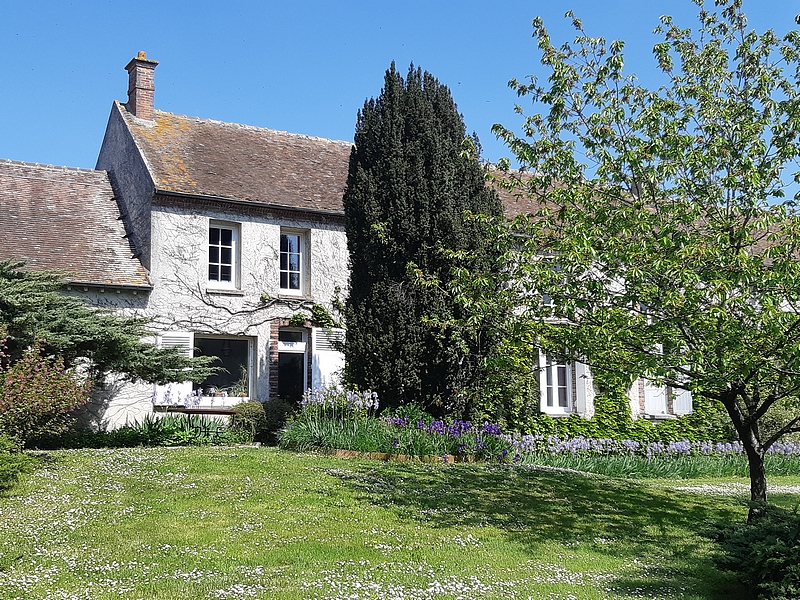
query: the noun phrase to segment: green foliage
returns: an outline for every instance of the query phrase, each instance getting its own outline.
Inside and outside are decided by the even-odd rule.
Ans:
[[[11,363],[20,360],[27,349],[37,344],[41,345],[43,356],[61,356],[67,369],[79,363],[92,379],[99,381],[103,373],[114,371],[131,379],[157,383],[164,383],[189,380],[202,381],[214,373],[210,357],[185,358],[177,348],[158,348],[145,340],[153,334],[147,329],[147,320],[125,317],[104,309],[93,308],[81,299],[67,295],[63,290],[66,274],[53,271],[35,271],[23,269],[23,263],[5,260],[0,262],[0,323],[7,327],[7,349]]]
[[[18,440],[10,437],[0,431],[0,492],[8,491],[22,474],[29,472],[33,465],[34,461],[31,457],[20,452],[20,448]]]
[[[55,435],[67,431],[73,421],[70,413],[88,400],[91,384],[89,380],[76,374],[74,369],[66,369],[61,358],[50,358],[42,356],[42,347],[36,342],[31,348],[25,351],[19,359],[5,369],[0,361],[0,434],[15,439],[22,444],[32,438],[48,435]],[[2,351],[2,325],[0,325],[0,354]]]
[[[324,305],[316,303],[312,305],[311,312],[311,321],[314,326],[328,329],[341,326],[341,324],[337,323]]]
[[[253,441],[251,433],[242,429],[228,428],[225,422],[206,415],[193,414],[189,415],[152,413],[145,416],[143,420],[127,425],[115,430],[94,432],[86,430],[70,431],[63,435],[46,437],[36,440],[36,446],[40,448],[118,448],[144,446],[170,446],[248,443]]]
[[[507,172],[497,182],[527,196],[535,210],[508,225],[497,222],[495,238],[508,258],[503,293],[493,295],[485,315],[507,315],[494,326],[516,337],[534,339],[549,353],[591,364],[593,371],[647,376],[656,382],[691,390],[695,398],[723,405],[741,441],[750,449],[753,500],[766,500],[763,454],[780,436],[800,429],[800,413],[796,412],[767,434],[759,429],[764,417],[783,401],[797,396],[800,367],[800,261],[800,220],[794,214],[795,199],[784,199],[796,179],[800,150],[798,68],[800,64],[800,33],[792,30],[781,39],[771,31],[760,34],[748,30],[740,0],[718,0],[715,13],[700,0],[699,30],[680,28],[664,16],[654,54],[665,85],[649,90],[624,72],[623,42],[587,36],[580,21],[568,13],[578,34],[573,43],[553,43],[541,19],[534,19],[534,33],[548,77],[523,83],[513,79],[509,85],[543,111],[525,117],[522,136],[499,125],[495,127],[522,165],[522,172]],[[481,289],[467,273],[459,282],[459,298],[469,304]],[[623,417],[612,410],[603,414],[609,426]]]
[[[243,402],[236,406],[230,420],[230,426],[233,431],[241,431],[253,441],[264,443],[274,442],[276,432],[282,427],[292,410],[291,404],[281,400],[271,400],[265,403],[254,401]]]
[[[289,326],[296,327],[306,327],[307,316],[303,313],[295,313],[290,317],[289,322]]]
[[[359,112],[344,199],[350,266],[350,282],[345,317],[347,326],[345,379],[349,384],[378,391],[385,406],[398,406],[415,400],[436,414],[469,412],[482,376],[484,359],[494,341],[478,332],[466,337],[450,325],[453,317],[466,311],[454,305],[451,295],[436,281],[449,281],[451,269],[462,262],[459,252],[482,247],[485,230],[479,221],[465,217],[465,212],[499,215],[502,209],[496,193],[488,188],[473,145],[465,150],[465,126],[447,87],[412,65],[405,80],[392,65],[385,75],[381,96],[368,100]],[[484,254],[474,254],[469,262],[482,277],[497,266]]]
[[[788,600],[800,597],[800,517],[796,511],[791,512],[775,507],[768,507],[763,517],[754,523],[727,525],[717,535],[723,552],[717,559],[718,565],[723,569],[735,572],[742,582],[750,589],[752,598],[767,600]]]
[[[294,408],[292,404],[282,399],[272,399],[263,403],[265,418],[264,430],[266,435],[266,442],[271,443],[276,443],[276,434],[282,429],[293,412]]]

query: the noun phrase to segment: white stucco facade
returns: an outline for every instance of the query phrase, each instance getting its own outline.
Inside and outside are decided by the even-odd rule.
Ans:
[[[84,420],[93,427],[113,429],[142,418],[153,410],[153,405],[187,406],[199,411],[229,407],[248,397],[262,401],[277,397],[279,345],[279,333],[293,315],[303,314],[310,317],[312,305],[320,304],[337,319],[333,298],[346,295],[348,268],[346,237],[341,219],[272,211],[235,205],[210,207],[208,202],[197,201],[194,208],[162,198],[152,208],[150,219],[151,262],[150,279],[153,287],[149,293],[77,288],[71,292],[84,296],[93,304],[151,320],[155,340],[176,332],[191,334],[195,353],[201,340],[212,344],[246,344],[247,395],[216,396],[202,388],[187,400],[188,395],[199,388],[190,384],[166,386],[123,382],[113,376],[84,411]],[[291,329],[304,339],[290,348],[303,358],[303,388],[333,381],[343,363],[341,354],[326,347],[316,352],[317,338],[328,333],[309,322]],[[209,280],[209,227],[227,226],[237,232],[233,258],[235,276],[227,286]],[[280,248],[282,231],[302,235],[303,289],[290,295],[280,288]]]

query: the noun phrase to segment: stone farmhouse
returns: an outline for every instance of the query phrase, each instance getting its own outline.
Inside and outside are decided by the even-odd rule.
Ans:
[[[154,73],[157,63],[141,53],[128,63],[128,102],[114,101],[95,171],[0,160],[0,259],[25,260],[29,269],[62,269],[72,273],[65,291],[100,307],[110,307],[152,320],[155,344],[181,347],[186,354],[217,356],[224,370],[201,384],[182,383],[165,386],[123,383],[111,377],[86,409],[87,425],[115,428],[155,411],[229,413],[233,405],[247,399],[299,398],[306,388],[336,382],[344,357],[334,347],[343,332],[312,320],[311,314],[335,314],[337,301],[347,295],[348,258],[342,202],[351,143],[161,112],[154,107]],[[540,369],[541,411],[554,415],[593,414],[594,385],[587,365],[556,364],[542,354]],[[689,393],[677,394],[639,378],[629,392],[633,415],[667,419],[692,410]],[[525,210],[525,203],[513,198],[503,198],[509,217]]]

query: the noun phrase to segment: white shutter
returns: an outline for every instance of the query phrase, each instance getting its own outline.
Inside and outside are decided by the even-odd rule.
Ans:
[[[578,414],[590,418],[594,413],[594,402],[595,394],[593,380],[589,366],[577,361],[575,364],[576,384],[576,406]]]
[[[693,410],[692,395],[690,391],[677,388],[672,388],[673,396],[673,410],[674,414],[679,415],[690,414]]]
[[[648,379],[644,379],[645,407],[645,413],[649,415],[656,415],[667,414],[666,393],[666,386],[658,385]]]
[[[332,387],[341,384],[341,377],[344,367],[344,354],[337,349],[337,344],[344,340],[344,329],[334,329],[312,328],[312,387]]]
[[[153,403],[157,405],[184,405],[192,391],[192,381],[186,381],[186,382],[174,383],[163,385],[154,385]],[[189,358],[193,357],[194,339],[194,333],[182,331],[171,331],[169,332],[162,332],[158,337],[158,346],[161,348],[177,347],[181,349],[181,354]]]

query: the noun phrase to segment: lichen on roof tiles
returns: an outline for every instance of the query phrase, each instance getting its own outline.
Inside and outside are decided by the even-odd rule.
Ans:
[[[23,260],[32,268],[70,271],[70,280],[83,283],[128,286],[149,286],[147,273],[130,248],[110,183],[106,172],[27,163],[5,160],[0,163],[0,259]]]

